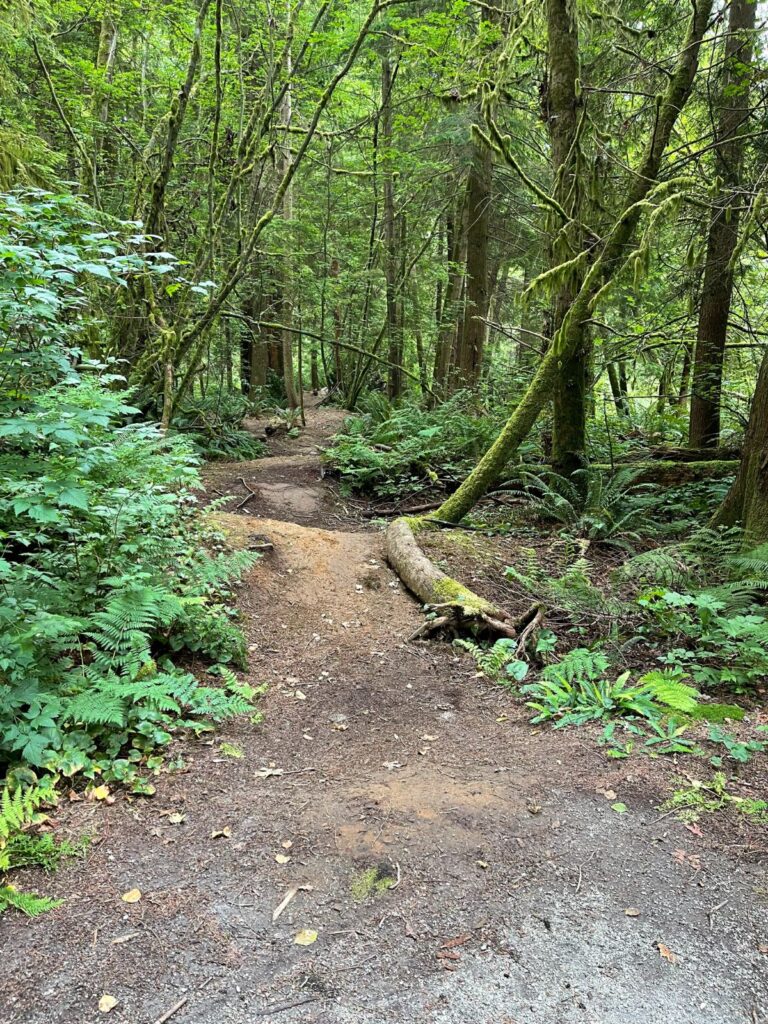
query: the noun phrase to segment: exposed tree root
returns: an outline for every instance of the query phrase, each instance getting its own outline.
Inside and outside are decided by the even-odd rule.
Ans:
[[[440,570],[424,553],[418,543],[414,530],[428,526],[420,521],[400,518],[389,525],[385,537],[386,556],[389,563],[409,590],[419,598],[433,617],[424,622],[409,639],[414,639],[443,631],[454,636],[468,633],[493,638],[505,637],[519,640],[523,647],[532,633],[540,626],[544,613],[543,605],[535,604],[516,620],[505,610],[486,600]]]

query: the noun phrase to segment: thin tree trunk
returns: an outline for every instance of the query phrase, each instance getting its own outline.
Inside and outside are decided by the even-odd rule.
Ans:
[[[710,224],[694,361],[688,444],[693,448],[717,447],[720,433],[720,403],[727,328],[733,292],[733,269],[730,263],[738,242],[739,207],[744,200],[737,194],[742,174],[744,147],[742,131],[749,117],[749,89],[757,3],[753,0],[732,0],[728,28],[715,155],[717,173],[724,183],[720,201],[716,207]]]
[[[547,120],[550,136],[554,177],[553,196],[567,214],[578,220],[582,185],[579,176],[579,63],[579,40],[576,4],[571,0],[547,0],[548,54]],[[588,359],[587,331],[579,327],[579,337],[572,349],[562,360],[553,395],[553,432],[552,463],[558,472],[568,475],[583,467],[585,459]],[[574,255],[583,245],[582,232],[574,223],[566,227],[557,221],[554,228],[556,235],[552,248],[552,266],[557,266]],[[553,333],[560,328],[580,288],[583,274],[574,272],[562,283],[555,297]]]
[[[472,162],[467,182],[466,297],[463,323],[459,340],[455,371],[455,381],[457,385],[471,387],[478,380],[486,337],[489,303],[488,250],[492,171],[492,151],[484,144],[477,140],[473,146]]]
[[[283,275],[282,286],[281,319],[285,328],[282,332],[281,344],[284,380],[287,404],[290,409],[298,408],[300,404],[299,396],[296,390],[293,354],[293,333],[291,329],[293,325],[293,266],[290,237],[289,233],[288,251],[283,255]],[[282,107],[284,125],[281,172],[284,176],[289,172],[291,163],[290,134],[289,130],[292,122],[292,87],[290,83],[292,71],[291,45],[287,45],[285,56],[285,71],[289,84],[285,92]],[[290,181],[283,196],[283,221],[292,233],[293,215],[293,185]],[[287,1],[287,13],[289,28],[289,39],[291,34],[291,0]]]
[[[388,395],[392,400],[398,399],[402,391],[401,356],[401,336],[399,331],[396,286],[398,261],[394,200],[392,100],[393,73],[388,53],[382,58],[381,71],[381,139],[382,145],[381,158],[383,193],[383,220],[385,259],[386,311],[389,368],[388,381]]]

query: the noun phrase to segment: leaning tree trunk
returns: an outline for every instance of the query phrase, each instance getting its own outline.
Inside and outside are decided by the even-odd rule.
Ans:
[[[689,430],[689,443],[692,448],[716,447],[720,440],[721,391],[728,322],[733,292],[733,269],[731,263],[738,241],[739,211],[743,198],[739,193],[744,151],[743,129],[749,117],[749,89],[756,11],[756,0],[732,0],[725,50],[725,60],[715,152],[716,170],[723,183],[720,203],[716,205],[710,223],[694,360]]]
[[[562,360],[571,356],[581,342],[583,324],[591,315],[600,292],[623,264],[641,215],[641,205],[655,184],[673,128],[690,95],[697,70],[700,46],[709,23],[714,0],[706,0],[696,6],[680,56],[658,108],[653,130],[644,155],[637,167],[623,205],[623,211],[593,262],[555,337],[523,397],[495,441],[454,494],[449,497],[435,514],[436,518],[457,524],[493,485],[499,482],[506,464],[530,431],[552,392],[559,373]],[[505,156],[504,139],[489,117],[489,128],[493,139]]]
[[[547,0],[548,56],[547,113],[554,177],[553,197],[573,221],[567,225],[562,223],[558,215],[551,214],[553,241],[550,266],[559,266],[581,248],[583,241],[579,225],[581,200],[579,132],[579,42],[576,4],[571,0]],[[553,398],[553,432],[552,463],[557,472],[568,475],[583,467],[585,461],[588,360],[587,330],[579,326],[579,337],[572,350],[562,358],[560,370],[555,379]],[[583,270],[572,272],[561,284],[555,298],[553,334],[560,328],[582,283]]]

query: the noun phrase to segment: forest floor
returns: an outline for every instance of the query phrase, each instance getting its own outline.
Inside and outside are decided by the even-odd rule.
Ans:
[[[94,836],[86,858],[69,862],[50,880],[30,873],[19,882],[65,899],[62,908],[33,922],[7,913],[0,921],[0,1023],[85,1024],[103,1019],[97,1001],[106,992],[119,1000],[106,1019],[118,1024],[310,1024],[764,1024],[768,1019],[768,885],[764,856],[746,828],[707,817],[692,831],[657,808],[681,779],[708,776],[707,765],[641,757],[612,762],[584,730],[534,729],[521,702],[475,673],[473,661],[442,642],[406,642],[420,620],[420,610],[384,563],[381,531],[361,521],[320,470],[319,450],[343,418],[335,409],[309,408],[307,429],[296,439],[272,439],[269,459],[211,466],[205,473],[209,491],[234,495],[223,521],[242,544],[264,534],[274,546],[240,587],[239,607],[251,650],[248,679],[268,684],[262,724],[234,721],[211,736],[179,742],[184,769],[159,777],[155,797],[67,803],[55,814],[62,834]],[[143,896],[129,905],[120,896],[135,886]],[[318,934],[309,945],[295,943],[304,929]]]

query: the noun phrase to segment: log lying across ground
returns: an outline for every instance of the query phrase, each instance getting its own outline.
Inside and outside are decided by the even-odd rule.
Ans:
[[[435,616],[414,633],[411,639],[443,630],[457,634],[470,632],[495,638],[504,637],[517,639],[524,645],[528,636],[543,617],[543,606],[535,604],[516,620],[505,610],[477,594],[439,569],[424,553],[417,541],[417,532],[430,528],[428,520],[400,518],[390,524],[384,537],[387,561],[407,587]]]

